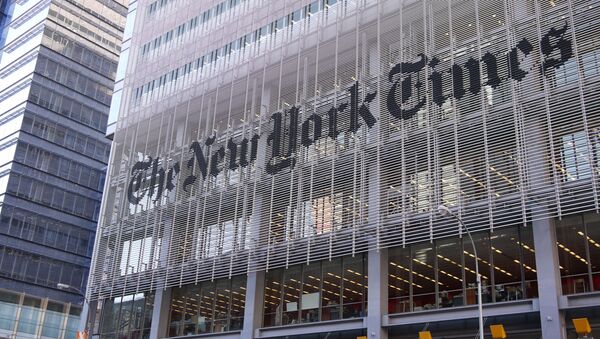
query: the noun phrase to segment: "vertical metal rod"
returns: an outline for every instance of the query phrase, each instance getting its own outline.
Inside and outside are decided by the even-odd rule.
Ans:
[[[467,233],[472,245],[475,258],[475,264],[476,278],[478,301],[478,309],[479,331],[479,338],[482,339],[484,338],[484,326],[483,322],[482,299],[482,291],[481,276],[479,272],[479,267],[478,263],[479,259],[476,248],[475,243],[469,230],[462,220],[462,219],[457,216],[451,212],[450,215],[457,220]]]
[[[479,264],[478,266],[479,257],[477,253],[476,247],[470,231],[462,219],[455,214],[449,209],[443,205],[438,206],[438,212],[443,216],[449,216],[457,220],[463,229],[464,228],[471,242],[475,259],[475,264],[476,280],[477,288],[478,310],[479,331],[478,338],[484,339],[483,311],[482,308],[482,293],[481,276],[479,272]]]

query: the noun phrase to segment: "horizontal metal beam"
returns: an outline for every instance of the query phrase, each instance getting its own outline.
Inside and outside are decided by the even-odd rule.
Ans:
[[[477,305],[469,305],[471,306],[455,307],[420,312],[404,313],[387,315],[383,317],[383,326],[387,327],[421,323],[456,320],[471,318],[477,318],[478,314]],[[538,299],[532,299],[528,300],[523,300],[483,305],[483,311],[484,317],[535,312],[539,311]]]

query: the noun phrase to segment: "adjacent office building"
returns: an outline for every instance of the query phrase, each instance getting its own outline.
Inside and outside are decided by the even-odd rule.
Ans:
[[[106,338],[216,337],[221,338],[415,338],[425,327],[436,336],[473,339],[477,332],[476,261],[482,275],[485,326],[502,323],[511,338],[573,338],[572,318],[587,317],[595,329],[600,325],[600,177],[600,4],[590,0],[485,1],[389,0],[137,0],[130,7],[132,31],[120,94],[114,102],[119,108],[87,294],[91,302],[86,322],[91,335]],[[472,232],[475,248],[457,221],[438,214],[438,205],[448,206]]]
[[[82,308],[89,269],[111,141],[104,138],[127,11],[125,0],[103,0],[74,1],[62,0],[2,0],[1,7],[3,32],[0,41],[0,323],[0,338],[74,338]]]
[[[0,0],[0,32],[4,32],[4,26],[7,21],[9,17],[9,13],[7,13],[8,5],[9,1],[7,0]],[[3,44],[3,35],[4,34],[0,33],[0,46],[4,45]]]

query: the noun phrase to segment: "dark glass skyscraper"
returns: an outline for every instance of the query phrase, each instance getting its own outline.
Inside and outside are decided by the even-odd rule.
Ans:
[[[0,60],[0,336],[73,338],[81,307],[89,268],[110,146],[105,134],[127,10],[127,0],[89,0],[83,1],[53,0],[1,1],[3,31],[0,40],[1,53]]]
[[[8,20],[9,18],[8,7],[9,1],[7,0],[0,0],[0,46],[3,46],[4,42],[4,35],[3,33],[5,24]]]

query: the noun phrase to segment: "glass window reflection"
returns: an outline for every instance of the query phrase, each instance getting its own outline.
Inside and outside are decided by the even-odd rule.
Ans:
[[[363,317],[365,314],[367,289],[366,273],[366,258],[363,254],[352,257],[346,257],[290,267],[286,270],[280,269],[267,272],[265,280],[265,309],[263,326],[266,327],[332,320],[336,320],[344,318]]]
[[[586,213],[578,215],[564,217],[560,220],[555,220],[556,228],[557,248],[559,259],[563,294],[574,294],[600,290],[600,277],[599,273],[600,257],[600,216],[596,213]]]
[[[399,313],[453,307],[477,304],[475,257],[472,244],[468,236],[464,234],[462,238],[456,237],[441,239],[426,243],[411,245],[404,248],[391,249],[389,257],[389,313]],[[476,247],[480,272],[482,276],[482,299],[483,303],[500,302],[537,297],[535,257],[531,227],[516,227],[498,228],[493,231],[477,232],[472,235]]]
[[[173,289],[171,301],[169,327],[169,336],[184,336],[208,333],[215,333],[239,330],[243,327],[246,276],[238,276],[231,279],[220,279],[213,282],[203,282],[196,285],[190,285]]]
[[[107,338],[116,337],[145,337],[141,334],[149,334],[152,320],[152,310],[154,306],[154,292],[141,293],[108,299],[103,300],[101,306],[100,335]],[[73,334],[75,332],[79,317],[80,309],[74,309],[68,320],[73,319]]]

